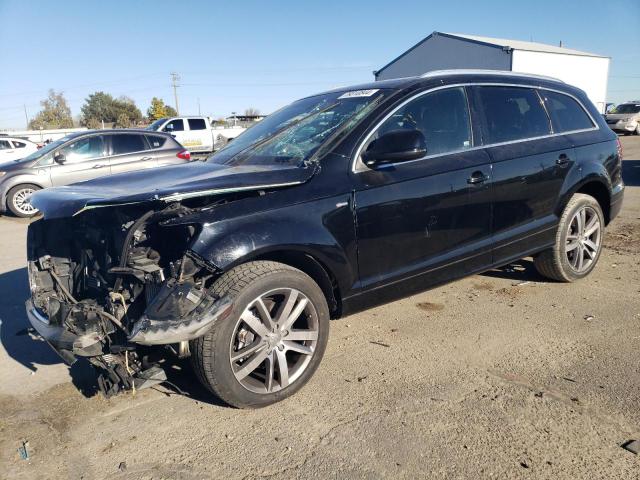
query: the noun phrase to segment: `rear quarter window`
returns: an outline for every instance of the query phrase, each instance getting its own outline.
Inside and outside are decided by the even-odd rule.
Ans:
[[[151,147],[151,149],[155,149],[162,148],[165,144],[167,140],[167,137],[157,135],[147,135],[147,139],[149,144]]]
[[[526,139],[547,135],[551,133],[549,118],[536,91],[530,88],[514,87],[481,86],[476,89],[485,119],[485,135],[484,144],[491,144]]]
[[[541,90],[540,93],[543,98],[552,121],[554,132],[559,133],[592,128],[595,127],[588,115],[578,102],[569,96],[556,92]]]

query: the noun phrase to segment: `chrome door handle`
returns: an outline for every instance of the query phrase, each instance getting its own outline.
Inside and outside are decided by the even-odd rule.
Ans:
[[[480,171],[476,171],[467,179],[467,183],[470,184],[479,184],[483,183],[489,179],[489,176],[484,174]]]
[[[144,158],[143,156],[140,160],[142,161],[146,161],[154,159],[151,157],[146,156]]]
[[[91,168],[96,169],[102,168],[106,165],[102,164],[96,164]]]

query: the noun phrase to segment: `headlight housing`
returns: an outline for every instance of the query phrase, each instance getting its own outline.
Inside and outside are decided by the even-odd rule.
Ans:
[[[0,172],[0,177],[4,176],[6,173],[7,172],[1,171]]]

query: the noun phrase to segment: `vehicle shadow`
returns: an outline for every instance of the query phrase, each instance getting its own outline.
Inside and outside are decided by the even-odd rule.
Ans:
[[[625,185],[630,186],[640,186],[640,160],[624,160],[622,163],[622,175]]]
[[[479,275],[494,278],[501,278],[523,282],[527,281],[536,282],[553,282],[539,274],[535,268],[533,261],[528,259],[522,259],[508,264],[508,265],[484,272]]]
[[[25,310],[25,302],[29,295],[27,268],[22,268],[0,274],[0,325],[0,341],[8,356],[33,372],[38,372],[38,366],[60,364],[65,362],[48,346],[46,342],[37,336],[30,327]],[[94,376],[91,366],[84,362],[77,362],[69,370],[71,380],[81,392],[87,396],[95,394]]]
[[[166,395],[179,394],[199,402],[221,407],[229,408],[233,408],[225,402],[220,399],[201,384],[192,368],[188,359],[179,359],[170,355],[162,365],[166,373],[168,382],[162,383],[163,391]]]

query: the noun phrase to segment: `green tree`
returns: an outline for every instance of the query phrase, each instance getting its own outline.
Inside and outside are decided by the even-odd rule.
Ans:
[[[142,114],[131,98],[122,96],[115,100],[110,94],[102,92],[95,92],[87,97],[85,104],[81,107],[82,115],[82,119],[81,124],[90,128],[99,128],[102,122],[113,123],[117,127],[125,128],[136,124],[142,120]]]
[[[86,99],[85,102],[81,108],[81,125],[91,128],[98,128],[102,122],[115,122],[114,101],[112,95],[99,91],[89,95]]]
[[[156,97],[152,97],[151,104],[147,111],[147,116],[150,121],[154,121],[163,118],[167,116],[166,106],[163,100]]]
[[[172,107],[168,105],[166,105],[165,108],[166,116],[169,117],[174,117],[178,116],[178,112]]]
[[[137,125],[142,119],[142,113],[137,107],[132,99],[124,96],[122,96],[113,101],[113,107],[115,119],[115,127],[125,128]]]
[[[47,99],[41,101],[42,109],[29,123],[29,129],[40,129],[73,128],[73,120],[71,115],[71,111],[62,92],[57,93],[50,88]]]

